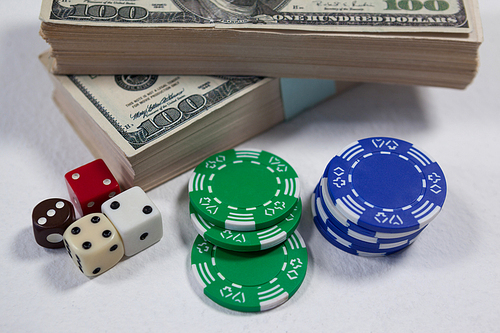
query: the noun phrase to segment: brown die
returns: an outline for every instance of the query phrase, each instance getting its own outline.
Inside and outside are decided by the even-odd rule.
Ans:
[[[110,269],[120,261],[124,254],[124,248],[122,240],[115,227],[105,215],[100,213],[95,213],[87,215],[76,221],[68,227],[63,236],[63,241],[68,253],[83,274],[90,277],[98,275]]]
[[[32,216],[32,223],[35,239],[40,246],[48,248],[60,248],[65,246],[62,241],[63,237],[62,236],[66,229],[75,219],[75,214],[73,206],[69,201],[57,198],[51,198],[41,202],[33,209]]]

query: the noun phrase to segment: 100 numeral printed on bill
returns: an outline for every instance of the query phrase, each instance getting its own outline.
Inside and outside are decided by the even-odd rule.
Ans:
[[[43,0],[41,18],[45,22],[100,26],[118,25],[124,26],[162,27],[166,26],[179,27],[201,27],[302,30],[317,31],[357,31],[361,32],[394,31],[471,32],[467,16],[466,0],[285,0],[131,0],[127,1],[107,0]]]
[[[103,127],[112,126],[113,130],[108,135],[121,137],[130,147],[136,150],[163,137],[204,113],[218,108],[222,104],[234,98],[236,94],[248,88],[252,89],[258,83],[269,79],[264,79],[256,77],[221,77],[197,76],[122,75],[107,76],[83,75],[59,76],[66,89],[77,92],[81,103],[89,106],[92,110],[92,117],[99,123],[104,122]]]

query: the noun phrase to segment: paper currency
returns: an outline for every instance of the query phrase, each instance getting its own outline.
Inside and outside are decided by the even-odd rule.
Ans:
[[[192,27],[203,27],[249,29],[272,29],[326,31],[351,31],[368,32],[383,31],[454,32],[465,33],[471,31],[464,0],[276,0],[102,0],[43,0],[40,19],[45,22],[95,26]]]
[[[136,185],[148,190],[192,168],[209,156],[219,151],[231,148],[276,125],[289,117],[329,97],[355,86],[348,83],[314,80],[287,80],[257,77],[134,75],[111,75],[107,76],[85,75],[51,75],[55,89],[52,97],[73,128],[95,157],[103,159],[123,189]],[[46,52],[39,57],[48,70],[54,59]]]
[[[120,141],[125,152],[132,148],[136,150],[184,126],[191,120],[219,107],[228,101],[233,99],[236,94],[242,91],[254,89],[263,80],[270,80],[257,77],[170,76],[146,75],[122,75],[106,76],[86,75],[59,77],[67,89],[78,89],[81,94],[75,94],[82,104],[90,102],[97,121],[107,123],[100,125],[114,128],[113,136],[120,136],[114,141]]]

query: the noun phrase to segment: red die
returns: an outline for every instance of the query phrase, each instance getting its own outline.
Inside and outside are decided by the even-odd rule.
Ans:
[[[90,214],[100,212],[100,208],[103,203],[120,192],[120,188],[118,183],[102,159],[99,159],[71,171],[65,174],[65,179],[70,197],[81,216]]]

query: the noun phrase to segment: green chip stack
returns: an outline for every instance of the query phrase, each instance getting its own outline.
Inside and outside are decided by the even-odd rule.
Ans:
[[[296,292],[304,279],[307,267],[307,250],[302,237],[295,231],[300,220],[302,209],[299,180],[295,170],[285,161],[279,157],[268,152],[253,150],[227,150],[211,156],[197,166],[189,182],[190,212],[192,222],[199,234],[192,248],[191,260],[193,271],[207,296],[220,305],[238,311],[253,312],[271,309],[283,303]]]

